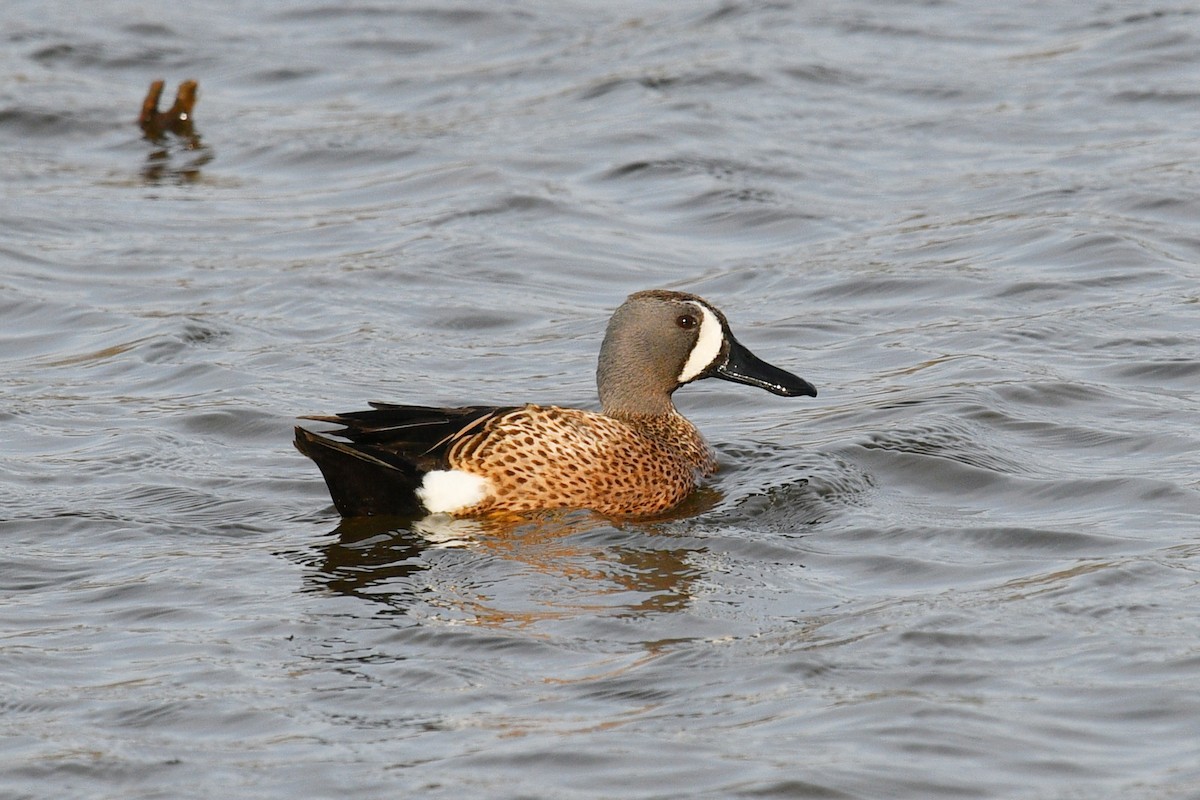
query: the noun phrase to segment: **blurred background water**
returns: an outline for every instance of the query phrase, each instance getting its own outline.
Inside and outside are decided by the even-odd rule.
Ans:
[[[1200,797],[1200,535],[1200,221],[1200,15],[1190,3],[945,2],[259,3],[8,2],[0,10],[0,796],[16,798],[343,797],[837,797]],[[745,345],[818,385],[819,399],[786,400],[732,384],[687,386],[676,399],[723,456],[713,486],[673,520],[618,524],[585,512],[544,514],[515,527],[479,524],[448,540],[420,528],[339,523],[317,471],[289,445],[296,415],[351,410],[372,399],[434,404],[554,402],[594,407],[594,360],[607,315],[630,292],[661,285],[701,293],[726,311]],[[149,82],[199,80],[195,139],[144,140],[134,121]]]

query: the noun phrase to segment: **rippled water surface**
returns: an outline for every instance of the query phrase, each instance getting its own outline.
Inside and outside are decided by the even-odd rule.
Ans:
[[[9,0],[0,9],[0,588],[0,796],[17,798],[342,797],[709,798],[1200,797],[1200,265],[1200,15],[1187,3],[972,2],[167,4]],[[606,317],[628,292],[660,285],[698,292],[724,308],[745,345],[818,385],[820,397],[788,400],[731,384],[687,386],[676,398],[722,454],[723,470],[678,516],[619,524],[582,511],[456,526],[340,523],[315,467],[290,448],[295,416],[356,409],[369,399],[443,404],[536,402],[594,405],[593,364]],[[200,81],[195,139],[144,140],[133,120],[153,79]]]

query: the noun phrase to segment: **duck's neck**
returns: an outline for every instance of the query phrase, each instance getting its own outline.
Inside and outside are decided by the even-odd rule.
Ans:
[[[608,416],[627,421],[650,418],[665,418],[682,417],[673,404],[669,394],[649,395],[643,392],[629,393],[618,391],[606,391],[602,388],[600,392],[600,399],[603,411]]]
[[[627,354],[619,351],[619,346],[606,338],[597,372],[597,384],[600,401],[605,414],[620,419],[631,417],[679,416],[671,400],[671,394],[677,386],[673,381],[667,381],[639,357],[637,352]]]

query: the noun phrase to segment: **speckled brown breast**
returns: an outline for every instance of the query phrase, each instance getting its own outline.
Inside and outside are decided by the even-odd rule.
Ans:
[[[715,457],[693,424],[678,414],[619,419],[582,410],[530,405],[491,417],[478,429],[456,441],[448,451],[449,466],[489,478],[493,491],[485,501],[457,512],[458,517],[495,511],[527,511],[554,507],[587,508],[617,517],[656,514],[677,505],[694,489],[699,478],[716,468]]]

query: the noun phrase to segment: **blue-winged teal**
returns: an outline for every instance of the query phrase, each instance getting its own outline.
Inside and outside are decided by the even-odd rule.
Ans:
[[[715,456],[693,424],[675,409],[670,395],[682,385],[710,376],[756,386],[781,396],[817,395],[811,383],[757,358],[734,338],[724,314],[694,294],[654,289],[633,294],[614,312],[601,347],[597,377],[602,413],[549,406],[439,408],[371,403],[372,410],[306,418],[339,424],[341,441],[297,427],[295,445],[321,468],[338,511],[345,516],[442,512],[460,516],[554,508],[586,508],[617,517],[658,514],[680,503],[716,465]]]

